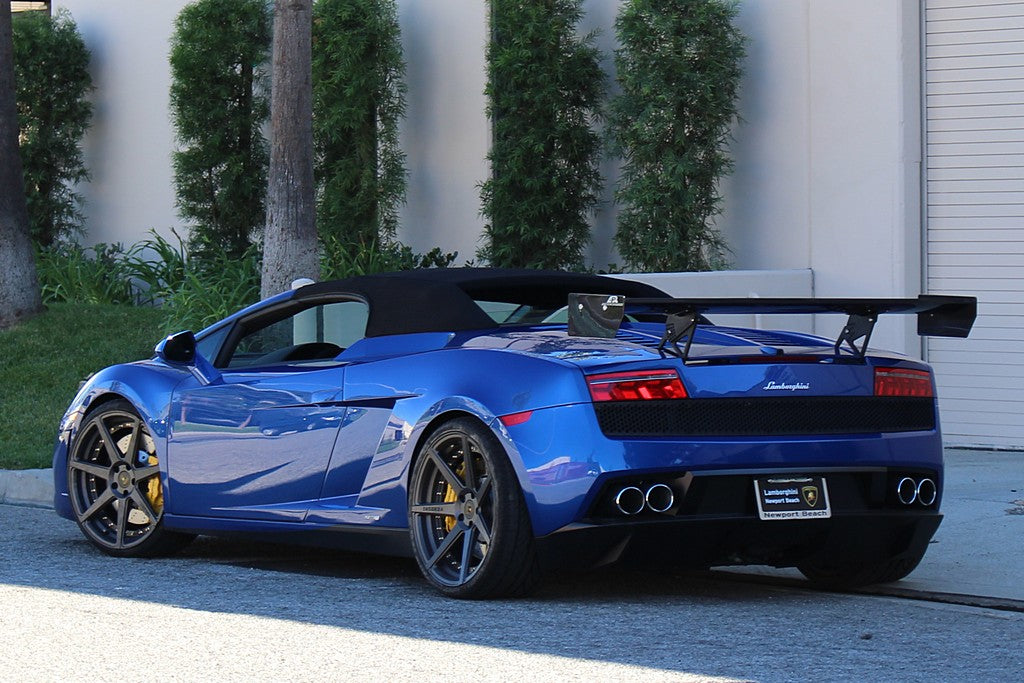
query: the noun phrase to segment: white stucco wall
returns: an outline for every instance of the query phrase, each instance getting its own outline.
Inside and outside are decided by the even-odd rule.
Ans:
[[[170,227],[181,225],[176,213],[171,160],[174,139],[169,113],[169,42],[175,17],[186,2],[182,0],[143,2],[136,0],[56,0],[53,9],[64,7],[71,12],[91,53],[90,69],[95,89],[93,123],[83,143],[84,159],[93,179],[79,188],[86,200],[85,212],[88,243],[105,242],[133,243],[145,238],[147,231],[153,228],[170,238]]]
[[[736,173],[724,183],[725,209],[720,225],[734,251],[737,268],[812,268],[816,296],[915,296],[920,292],[921,252],[920,186],[921,170],[919,12],[917,0],[745,0],[738,24],[750,40],[740,104],[742,122],[736,127],[734,151]],[[921,349],[911,318],[882,318],[872,344],[918,355]],[[842,321],[819,319],[818,331],[831,336]]]
[[[401,143],[406,154],[408,171],[407,202],[400,214],[400,239],[421,252],[440,245],[446,252],[458,251],[460,264],[474,258],[483,225],[477,186],[487,178],[489,167],[486,156],[490,143],[490,126],[485,112],[486,102],[484,91],[486,83],[485,50],[488,28],[487,5],[479,0],[398,0],[403,50],[406,59],[407,111],[401,130]]]
[[[724,182],[725,212],[718,223],[733,249],[733,266],[740,269],[812,269],[817,296],[913,296],[920,289],[920,12],[917,0],[743,0],[738,25],[750,39],[733,152],[736,173]],[[408,108],[401,134],[409,169],[408,202],[402,212],[401,238],[420,251],[436,246],[460,253],[460,262],[474,257],[482,227],[478,185],[487,177],[490,130],[485,111],[485,48],[488,29],[486,3],[481,0],[398,0],[407,68]],[[93,54],[96,118],[84,146],[93,180],[83,187],[90,241],[136,241],[151,227],[163,231],[180,224],[174,206],[170,155],[174,140],[168,112],[168,37],[184,0],[58,0],[55,5],[71,9]],[[607,158],[602,163],[607,182],[602,206],[595,219],[590,259],[599,268],[618,260],[611,245],[616,213],[610,198],[619,163]],[[599,30],[598,45],[606,54],[606,68],[612,71],[613,22],[622,0],[586,0],[582,31]],[[920,346],[909,321],[882,321],[874,339],[877,344],[917,354]],[[832,334],[836,323],[819,321],[820,332]]]

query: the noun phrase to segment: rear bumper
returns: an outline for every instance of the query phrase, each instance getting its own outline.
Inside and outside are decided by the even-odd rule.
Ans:
[[[698,568],[726,565],[762,564],[783,567],[795,566],[807,561],[826,560],[830,563],[871,562],[908,556],[923,552],[941,522],[942,515],[934,511],[844,514],[827,519],[765,521],[749,516],[732,516],[607,523],[574,523],[536,540],[542,565],[547,571],[593,567],[620,561]]]

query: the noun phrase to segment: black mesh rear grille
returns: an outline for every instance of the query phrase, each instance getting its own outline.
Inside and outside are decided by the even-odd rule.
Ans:
[[[935,399],[910,397],[789,397],[689,399],[654,401],[633,401],[594,403],[601,430],[608,436],[773,436],[827,434],[853,434],[931,430],[935,428]]]

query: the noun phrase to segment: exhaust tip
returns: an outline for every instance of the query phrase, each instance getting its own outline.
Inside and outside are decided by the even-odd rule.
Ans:
[[[644,508],[646,501],[644,492],[640,489],[634,486],[628,486],[621,489],[616,495],[614,499],[615,506],[622,514],[629,515],[635,515],[641,512]]]
[[[661,483],[650,486],[646,493],[646,503],[648,508],[652,511],[658,513],[663,513],[669,510],[674,503],[674,492],[668,485]]]
[[[896,491],[899,501],[905,505],[910,505],[914,503],[918,495],[918,486],[916,482],[909,477],[904,477],[898,482]]]
[[[931,478],[923,478],[918,484],[916,488],[916,495],[919,502],[926,507],[933,505],[937,498],[937,485]]]

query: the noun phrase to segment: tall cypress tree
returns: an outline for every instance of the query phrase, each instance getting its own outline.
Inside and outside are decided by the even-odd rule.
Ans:
[[[406,193],[404,157],[399,145],[399,124],[405,110],[404,65],[395,0],[318,0],[314,6],[313,43],[313,107],[314,143],[316,152],[317,216],[319,234],[351,248],[390,241],[395,237],[399,207]]]
[[[265,67],[271,39],[268,7],[265,0],[199,0],[183,8],[176,21],[170,56],[172,75],[171,108],[180,148],[174,155],[175,185],[180,216],[191,223],[190,247],[201,257],[207,251],[225,251],[235,257],[242,256],[264,223],[267,182],[267,144],[261,131],[269,113]]]
[[[489,113],[493,126],[493,147],[488,157],[492,165],[491,178],[482,184],[482,212],[487,221],[484,245],[478,255],[497,267],[580,268],[583,264],[583,250],[589,240],[589,216],[598,201],[600,138],[591,127],[597,118],[605,86],[593,34],[579,37],[575,30],[582,15],[581,0],[492,0],[492,39],[487,52]]]
[[[90,56],[74,21],[66,10],[61,10],[52,18],[43,12],[24,12],[13,19],[14,57],[22,159],[32,237],[37,244],[47,247],[62,238],[70,238],[82,230],[81,198],[74,188],[75,184],[88,179],[80,144],[91,119],[92,108],[87,96],[93,85],[88,71]]]
[[[615,199],[622,205],[614,243],[630,268],[649,271],[706,271],[723,263],[726,247],[712,220],[722,212],[718,180],[733,167],[726,149],[732,123],[737,115],[737,98],[745,40],[733,24],[737,9],[736,0],[626,0],[615,23],[620,46],[614,58],[622,93],[611,102],[610,127],[613,151],[623,156],[624,164]]]

